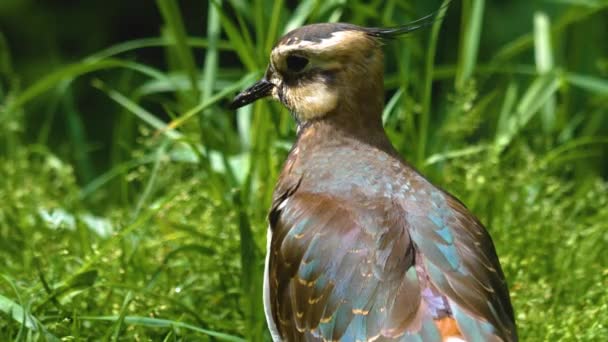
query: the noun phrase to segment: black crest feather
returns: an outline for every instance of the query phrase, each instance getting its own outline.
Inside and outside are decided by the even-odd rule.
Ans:
[[[439,9],[423,17],[404,25],[385,28],[365,28],[365,31],[371,36],[383,39],[393,39],[399,36],[407,34],[432,25],[443,18],[448,7],[451,2],[451,0],[445,2]]]

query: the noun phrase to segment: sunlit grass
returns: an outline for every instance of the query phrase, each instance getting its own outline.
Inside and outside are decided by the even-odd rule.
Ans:
[[[0,85],[0,269],[0,339],[31,340],[79,339],[224,340],[268,340],[261,301],[261,284],[267,212],[275,179],[295,133],[289,114],[277,104],[262,101],[233,113],[224,107],[228,99],[263,73],[270,47],[280,34],[308,22],[345,21],[376,26],[403,23],[427,13],[398,1],[373,2],[303,1],[291,12],[283,2],[209,2],[206,37],[188,37],[177,1],[157,0],[163,23],[159,23],[159,36],[121,43],[41,76],[35,83],[22,86],[12,81]],[[458,196],[487,225],[495,241],[510,287],[522,341],[584,340],[596,341],[608,338],[608,186],[608,93],[606,43],[598,42],[597,51],[585,50],[595,65],[581,65],[576,51],[588,46],[578,36],[608,37],[585,23],[605,23],[608,6],[598,1],[556,1],[558,10],[529,14],[530,33],[502,43],[498,51],[484,51],[484,29],[494,24],[485,11],[494,4],[479,0],[452,2],[445,19],[428,30],[387,45],[387,109],[383,116],[389,136],[402,154],[433,181]],[[110,167],[99,169],[88,155],[93,144],[82,131],[88,108],[76,105],[74,88],[87,86],[98,90],[97,96],[107,98],[107,112],[118,113],[109,136]],[[133,58],[143,48],[163,49],[167,62],[164,67],[146,65]],[[58,118],[66,119],[68,150],[57,149],[50,136]],[[16,78],[9,61],[10,48],[0,39],[0,73]],[[227,55],[237,56],[243,66],[224,62]],[[41,122],[36,133],[27,129],[31,121]],[[195,60],[194,50],[203,49],[204,61]],[[442,5],[437,1],[423,6],[429,11]]]

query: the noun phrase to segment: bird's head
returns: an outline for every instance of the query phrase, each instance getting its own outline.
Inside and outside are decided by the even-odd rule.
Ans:
[[[308,25],[291,31],[281,38],[271,51],[270,62],[263,79],[236,96],[232,103],[232,108],[238,108],[253,102],[258,99],[269,96],[279,101],[289,109],[296,120],[301,123],[335,114],[344,113],[351,116],[372,116],[380,118],[383,104],[383,59],[382,44],[388,39],[414,31],[435,22],[437,12],[403,26],[390,28],[369,28],[343,23],[324,23]]]

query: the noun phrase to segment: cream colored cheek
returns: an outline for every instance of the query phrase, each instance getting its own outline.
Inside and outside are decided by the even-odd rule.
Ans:
[[[301,119],[306,120],[323,116],[335,109],[337,105],[338,99],[337,89],[332,89],[323,84],[314,83],[308,85],[302,86],[295,90],[292,90],[290,96],[294,112],[296,112]]]
[[[271,97],[275,99],[276,100],[280,101],[279,94],[279,88],[283,87],[282,86],[282,80],[274,75],[273,75],[269,81],[273,84],[276,85],[272,88],[271,93]]]
[[[278,93],[278,87],[274,86],[276,87],[272,88],[271,93],[271,97],[276,100],[279,101],[280,101],[280,99]]]

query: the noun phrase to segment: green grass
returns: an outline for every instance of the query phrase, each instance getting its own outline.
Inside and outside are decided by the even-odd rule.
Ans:
[[[439,1],[418,6],[398,1],[304,1],[289,11],[283,1],[210,1],[207,12],[205,37],[189,36],[176,0],[158,0],[159,36],[124,42],[43,73],[31,83],[20,84],[20,71],[13,68],[10,45],[0,37],[0,106],[0,340],[259,340],[268,339],[260,297],[267,212],[275,179],[296,132],[288,112],[276,103],[260,101],[235,113],[226,109],[227,100],[262,74],[273,42],[287,30],[309,22],[344,21],[375,26],[402,24],[441,6]],[[386,47],[387,108],[384,114],[386,130],[399,151],[434,182],[457,195],[488,227],[495,241],[510,287],[522,341],[598,341],[608,339],[608,97],[608,5],[601,1],[546,1],[509,23],[531,28],[522,35],[500,25],[501,6],[481,0],[453,1],[442,23]],[[77,99],[84,89],[95,89],[94,96],[103,99],[111,130],[103,133],[107,162],[100,162],[91,156],[100,143],[91,137],[89,108]],[[138,52],[151,48],[163,51],[167,63],[160,68],[139,62]]]

